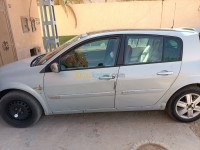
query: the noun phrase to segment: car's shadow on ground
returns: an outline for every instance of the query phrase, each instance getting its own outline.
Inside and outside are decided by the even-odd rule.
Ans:
[[[178,122],[172,119],[171,119],[165,111],[132,111],[128,112],[114,112],[94,113],[88,113],[74,114],[58,115],[42,116],[38,123],[28,128],[39,128],[47,126],[50,127],[54,127],[54,125],[56,125],[55,127],[64,125],[69,124],[79,124],[98,123],[112,123],[110,124],[117,123],[115,124],[124,123],[176,123]],[[1,120],[0,121],[0,128],[13,128]]]

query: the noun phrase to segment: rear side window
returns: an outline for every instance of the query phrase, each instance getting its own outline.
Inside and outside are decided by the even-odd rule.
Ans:
[[[160,62],[162,61],[163,43],[163,37],[159,36],[145,35],[130,35],[132,36],[127,36],[126,47],[125,60],[125,64],[138,64],[151,63]]]
[[[171,62],[175,61],[179,61],[181,60],[182,48],[182,40],[176,37],[169,37],[153,35],[128,35],[126,39],[126,47],[125,56],[125,64],[137,64],[154,63]]]
[[[173,37],[165,37],[164,40],[164,52],[163,61],[166,62],[177,61],[181,60],[181,40],[177,38]]]

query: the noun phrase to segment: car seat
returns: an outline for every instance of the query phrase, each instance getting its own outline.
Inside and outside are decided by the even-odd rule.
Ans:
[[[104,61],[104,66],[112,66],[114,62],[118,47],[118,42],[119,44],[118,40],[114,39],[110,39],[112,40],[109,40],[108,47],[107,45]]]
[[[149,58],[149,55],[151,47],[149,44],[144,50],[141,55],[140,58],[139,62],[147,62]]]
[[[161,61],[162,57],[162,47],[163,45],[161,40],[159,39],[155,39],[153,43],[153,45],[150,50],[149,53],[149,57],[148,57],[146,62],[157,62]]]
[[[126,64],[129,64],[132,54],[132,48],[129,44],[127,48],[126,59]]]

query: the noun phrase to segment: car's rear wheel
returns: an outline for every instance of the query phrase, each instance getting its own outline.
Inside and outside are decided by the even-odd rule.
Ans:
[[[172,96],[167,106],[167,110],[170,116],[171,116],[175,119],[182,122],[191,122],[196,120],[200,118],[200,88],[196,86],[189,86],[180,90]]]
[[[36,123],[40,118],[42,114],[42,109],[40,105],[36,99],[30,95],[25,93],[21,91],[13,91],[3,96],[3,97],[0,102],[0,107],[1,115],[4,121],[8,123],[8,124],[12,126],[21,128],[30,126],[31,125]]]

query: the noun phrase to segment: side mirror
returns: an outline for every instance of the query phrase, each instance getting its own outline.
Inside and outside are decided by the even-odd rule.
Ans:
[[[59,71],[58,63],[53,63],[53,65],[52,63],[50,67],[52,72],[58,73]]]

